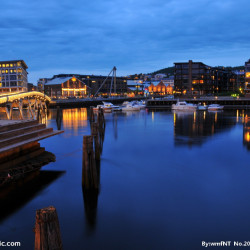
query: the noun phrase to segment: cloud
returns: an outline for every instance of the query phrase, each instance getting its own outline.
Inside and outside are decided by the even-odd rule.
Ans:
[[[72,0],[48,0],[31,2],[27,0],[19,1],[15,0],[2,3],[1,6],[4,10],[0,17],[2,38],[0,39],[1,53],[0,59],[4,60],[20,58],[25,60],[29,67],[29,79],[34,82],[46,72],[56,73],[60,69],[70,72],[87,74],[97,72],[107,74],[115,64],[118,69],[118,74],[129,74],[139,72],[150,72],[168,66],[172,66],[175,61],[194,59],[212,65],[230,65],[243,64],[248,57],[250,35],[247,31],[249,26],[248,10],[250,6],[249,0],[188,0],[173,0],[169,1],[153,0],[104,1],[100,0],[88,1]]]

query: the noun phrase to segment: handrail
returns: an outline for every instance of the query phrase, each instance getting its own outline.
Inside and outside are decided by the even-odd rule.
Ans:
[[[33,97],[35,96],[46,99],[44,100],[50,102],[51,102],[51,98],[50,98],[46,95],[40,92],[36,91],[33,91],[29,92],[18,92],[13,94],[5,95],[0,95],[0,104],[3,104],[8,102],[12,102],[16,100],[23,99],[27,97]]]

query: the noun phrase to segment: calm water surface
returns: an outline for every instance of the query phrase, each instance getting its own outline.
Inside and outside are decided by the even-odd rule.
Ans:
[[[0,241],[20,241],[22,245],[21,249],[34,249],[34,227],[36,210],[51,205],[56,207],[59,219],[64,249],[202,249],[201,241],[250,241],[250,229],[249,225],[250,215],[250,126],[246,111],[202,112],[191,113],[164,111],[146,111],[111,114],[106,114],[106,128],[100,170],[100,193],[85,194],[81,186],[82,163],[82,146],[83,136],[91,134],[86,109],[64,109],[61,127],[65,132],[57,136],[41,141],[41,146],[56,155],[56,161],[42,168],[40,175],[33,181],[18,189],[9,197],[0,199]],[[46,125],[57,130],[56,112],[51,109]]]

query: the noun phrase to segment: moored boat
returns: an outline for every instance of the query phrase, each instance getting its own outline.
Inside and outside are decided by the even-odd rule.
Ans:
[[[208,109],[208,106],[204,104],[203,106],[201,103],[198,103],[197,109],[201,111],[204,111]]]
[[[122,106],[122,111],[140,111],[141,107],[140,106],[135,104],[132,102],[126,102],[126,104]]]
[[[223,110],[224,108],[225,107],[218,104],[212,104],[208,106],[208,110],[210,111]]]
[[[172,109],[175,110],[195,110],[197,109],[197,105],[190,103],[185,102],[187,101],[177,101],[177,103],[176,104],[172,104]]]

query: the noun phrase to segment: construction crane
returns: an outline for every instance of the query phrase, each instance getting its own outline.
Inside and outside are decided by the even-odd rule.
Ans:
[[[112,88],[114,83],[114,93],[116,93],[116,73],[117,67],[116,69],[115,65],[108,75],[101,85],[97,91],[94,95],[94,97],[97,95],[100,90],[107,80],[108,78],[111,74],[112,72],[112,76],[110,90],[109,97],[111,96]]]

